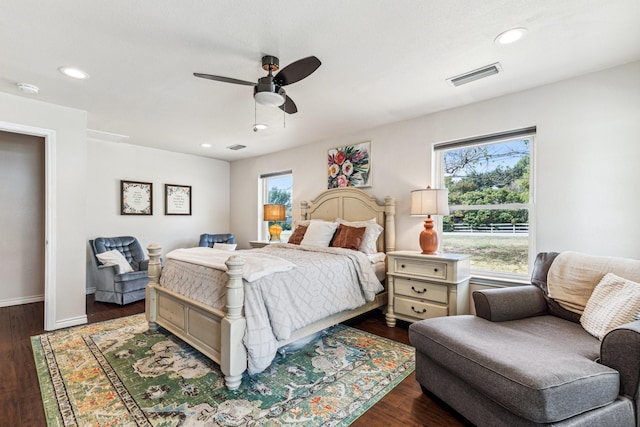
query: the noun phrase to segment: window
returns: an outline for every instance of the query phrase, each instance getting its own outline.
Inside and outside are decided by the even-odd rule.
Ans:
[[[471,255],[471,267],[473,274],[489,276],[507,276],[522,278],[529,274],[529,266],[535,253],[530,232],[533,208],[532,151],[535,128],[519,130],[461,141],[448,142],[435,145],[437,168],[437,186],[449,190],[450,215],[442,219],[442,251],[448,253],[461,253]]]
[[[274,173],[260,175],[261,187],[261,193],[259,197],[259,233],[260,239],[269,240],[269,234],[268,227],[273,223],[268,223],[262,220],[263,210],[263,204],[280,204],[285,205],[286,218],[285,221],[277,223],[282,227],[281,240],[286,242],[291,234],[292,222],[292,191],[293,179],[292,170]]]

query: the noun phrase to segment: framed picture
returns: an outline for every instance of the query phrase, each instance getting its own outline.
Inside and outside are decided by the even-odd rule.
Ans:
[[[344,187],[367,187],[371,186],[371,142],[364,142],[362,143],[335,148],[328,150],[328,170],[327,174],[328,180],[328,189]]]
[[[165,215],[191,215],[191,211],[192,187],[183,185],[165,184]]]
[[[153,194],[152,183],[121,180],[121,215],[153,215],[153,202],[152,204]]]

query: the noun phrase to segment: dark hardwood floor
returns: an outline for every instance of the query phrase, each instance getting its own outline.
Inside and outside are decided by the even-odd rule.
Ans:
[[[46,425],[30,340],[31,336],[44,333],[44,303],[34,303],[0,308],[0,425],[16,427],[34,427]],[[415,374],[412,374],[351,425],[364,427],[389,426],[437,426],[447,427],[468,425],[444,405],[424,395],[415,379]],[[371,313],[349,321],[349,325],[384,337],[408,344],[407,324],[402,322],[395,328],[388,328],[381,313],[377,310]],[[115,318],[144,312],[144,301],[122,306],[95,302],[92,296],[87,296],[87,315],[89,324]]]

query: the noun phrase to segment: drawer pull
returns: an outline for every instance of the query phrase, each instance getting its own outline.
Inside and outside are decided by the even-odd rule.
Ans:
[[[422,311],[420,311],[416,310],[413,306],[411,307],[412,311],[413,311],[418,314],[423,314],[427,312],[426,308],[423,308]]]
[[[415,289],[415,288],[413,285],[411,288],[415,293],[420,294],[427,292],[427,289],[425,288],[424,287],[422,291]]]
[[[434,268],[434,272],[438,272],[438,268]]]
[[[404,270],[405,266],[404,264],[403,264],[401,264],[401,268],[403,268]]]

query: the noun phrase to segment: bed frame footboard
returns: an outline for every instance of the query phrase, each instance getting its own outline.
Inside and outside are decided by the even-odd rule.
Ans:
[[[237,256],[231,256],[226,262],[229,278],[226,295],[226,312],[209,307],[162,287],[158,282],[160,274],[160,246],[153,244],[148,247],[150,260],[149,265],[149,283],[146,289],[145,315],[151,329],[161,326],[192,346],[209,358],[219,364],[224,375],[226,387],[233,391],[240,386],[242,375],[247,367],[247,356],[243,341],[246,325],[246,321],[242,314],[244,298],[244,289],[242,279],[243,260]]]

